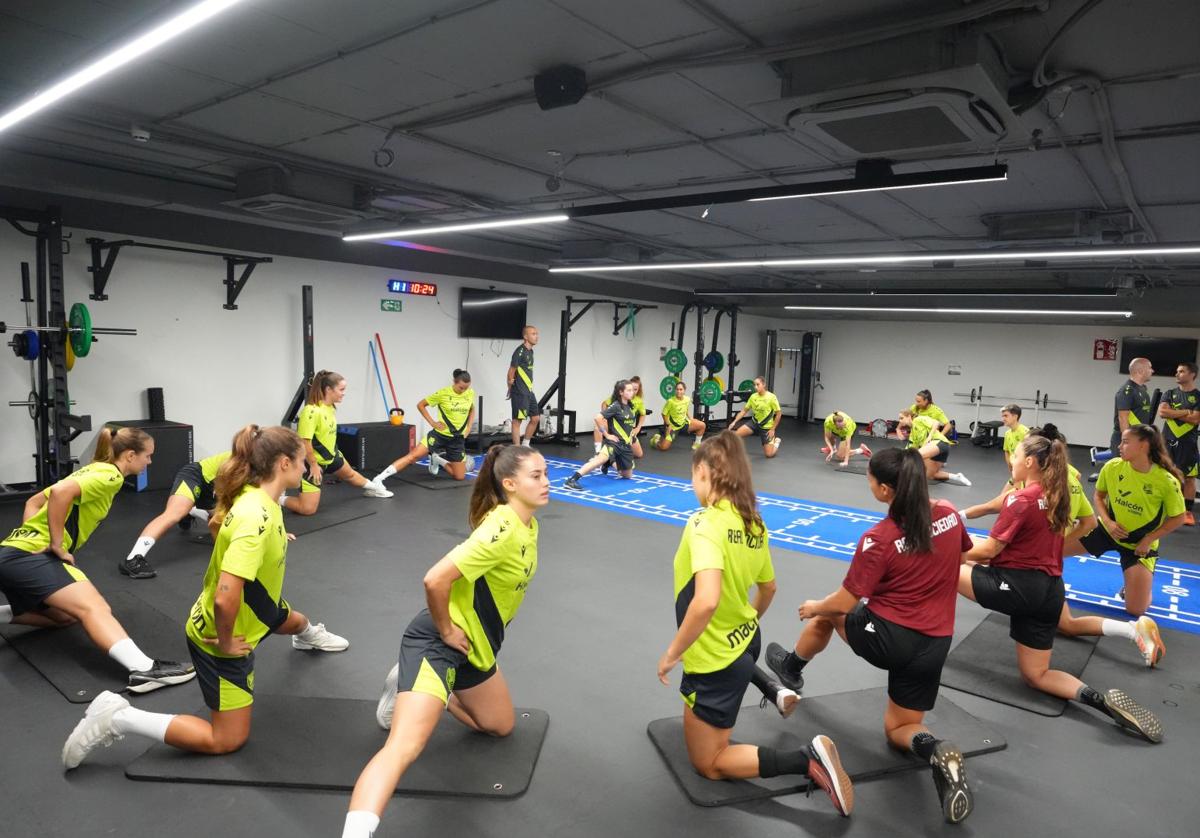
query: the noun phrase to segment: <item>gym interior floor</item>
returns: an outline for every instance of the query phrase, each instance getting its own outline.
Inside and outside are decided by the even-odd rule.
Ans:
[[[944,693],[1008,738],[1007,750],[968,762],[977,809],[963,827],[944,825],[928,771],[915,771],[858,785],[853,818],[841,820],[824,797],[796,795],[731,807],[699,808],[686,800],[645,733],[649,720],[681,713],[677,670],[669,689],[655,680],[656,661],[672,634],[671,564],[679,527],[560,501],[561,489],[540,517],[540,569],[522,611],[511,627],[500,659],[517,703],[547,709],[551,724],[529,792],[515,801],[397,797],[383,820],[380,835],[468,834],[610,836],[616,834],[687,835],[924,835],[953,828],[980,835],[1184,835],[1195,830],[1197,808],[1192,758],[1200,749],[1200,636],[1166,629],[1167,655],[1160,670],[1146,670],[1127,641],[1103,638],[1084,676],[1097,687],[1120,686],[1163,718],[1165,743],[1151,746],[1074,704],[1060,718],[1047,718],[954,691]],[[4,832],[49,835],[339,835],[348,794],[127,781],[122,768],[147,747],[145,741],[124,739],[64,776],[60,747],[85,707],[69,704],[7,645],[0,642],[0,705],[3,709]],[[361,501],[380,514],[301,537],[290,549],[285,595],[296,607],[352,641],[347,653],[321,656],[298,653],[278,638],[265,642],[256,659],[258,692],[375,700],[397,652],[401,629],[423,603],[421,579],[426,568],[466,535],[467,489],[436,492],[394,481],[394,499]],[[163,492],[120,495],[108,520],[79,557],[81,565],[102,591],[129,591],[182,621],[199,589],[210,549],[169,533],[151,554],[159,578],[133,582],[115,569],[142,525],[161,509]],[[832,474],[818,453],[820,429],[785,421],[781,454],[769,463],[750,445],[758,490],[879,511],[862,477]],[[837,588],[848,565],[776,547],[773,554],[780,590],[763,624],[765,639],[789,643],[800,629],[794,605]],[[805,671],[809,696],[882,686],[886,677],[836,642]],[[960,507],[992,497],[1005,480],[1001,452],[959,445],[949,464],[972,478],[974,487],[936,486],[931,491]],[[135,698],[137,706],[160,711],[194,711],[201,704],[198,688],[192,683]],[[686,478],[690,469],[685,439],[673,452],[649,452],[641,470]],[[1168,538],[1166,552],[1172,562],[1200,563],[1200,532],[1186,527]],[[956,642],[984,617],[979,606],[959,600]],[[547,449],[558,456],[581,458],[591,449],[586,441],[580,448]],[[1086,475],[1090,468],[1077,449],[1074,462]],[[804,727],[803,701],[790,723]],[[137,638],[152,652],[153,638]]]

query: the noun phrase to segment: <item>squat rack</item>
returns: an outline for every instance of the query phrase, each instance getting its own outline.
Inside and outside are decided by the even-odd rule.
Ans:
[[[722,397],[727,406],[726,422],[734,416],[734,401],[743,395],[735,389],[736,371],[739,362],[736,352],[737,326],[739,307],[735,304],[712,304],[697,302],[691,302],[684,305],[680,314],[678,334],[676,340],[676,348],[683,352],[688,313],[694,311],[696,315],[696,341],[693,359],[695,370],[695,381],[692,391],[693,408],[695,415],[702,416],[705,422],[709,422],[711,407],[701,403],[699,389],[705,378],[705,342],[704,317],[710,311],[716,311],[710,352],[717,352],[722,316],[728,317],[730,324],[729,352],[726,358],[726,367],[729,385],[724,389]]]
[[[576,411],[566,410],[566,393],[567,355],[569,334],[574,325],[597,304],[613,304],[613,336],[619,335],[622,328],[644,310],[658,308],[658,306],[626,302],[605,298],[577,298],[566,296],[566,305],[560,314],[560,347],[557,377],[539,400],[539,408],[543,408],[557,395],[556,406],[549,415],[558,417],[554,434],[547,441],[573,446],[577,446],[576,434]],[[568,433],[564,433],[564,419],[571,428]],[[577,312],[573,312],[574,306],[581,306]],[[622,319],[622,310],[626,313]]]

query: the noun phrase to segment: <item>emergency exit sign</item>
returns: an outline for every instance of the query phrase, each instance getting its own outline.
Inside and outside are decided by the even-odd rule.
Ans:
[[[380,299],[380,310],[386,312],[402,312],[402,301],[394,299]]]

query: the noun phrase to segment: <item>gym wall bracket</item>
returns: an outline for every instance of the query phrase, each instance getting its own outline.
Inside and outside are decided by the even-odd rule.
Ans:
[[[140,242],[132,240],[106,241],[100,238],[89,238],[85,241],[91,246],[91,265],[87,268],[93,277],[93,293],[89,295],[90,299],[98,301],[108,300],[108,296],[105,292],[115,262],[122,248],[134,247],[221,257],[226,262],[226,277],[223,282],[226,288],[226,302],[222,307],[227,310],[237,310],[236,301],[257,264],[273,262],[271,257],[253,256],[200,249]],[[240,276],[235,276],[236,270],[241,267]]]

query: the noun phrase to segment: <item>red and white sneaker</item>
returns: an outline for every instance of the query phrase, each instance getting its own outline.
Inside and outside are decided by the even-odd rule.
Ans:
[[[828,794],[839,813],[844,816],[849,816],[853,808],[854,798],[852,782],[843,767],[835,745],[831,739],[824,735],[817,735],[809,746],[810,760],[808,774],[813,783]]]

